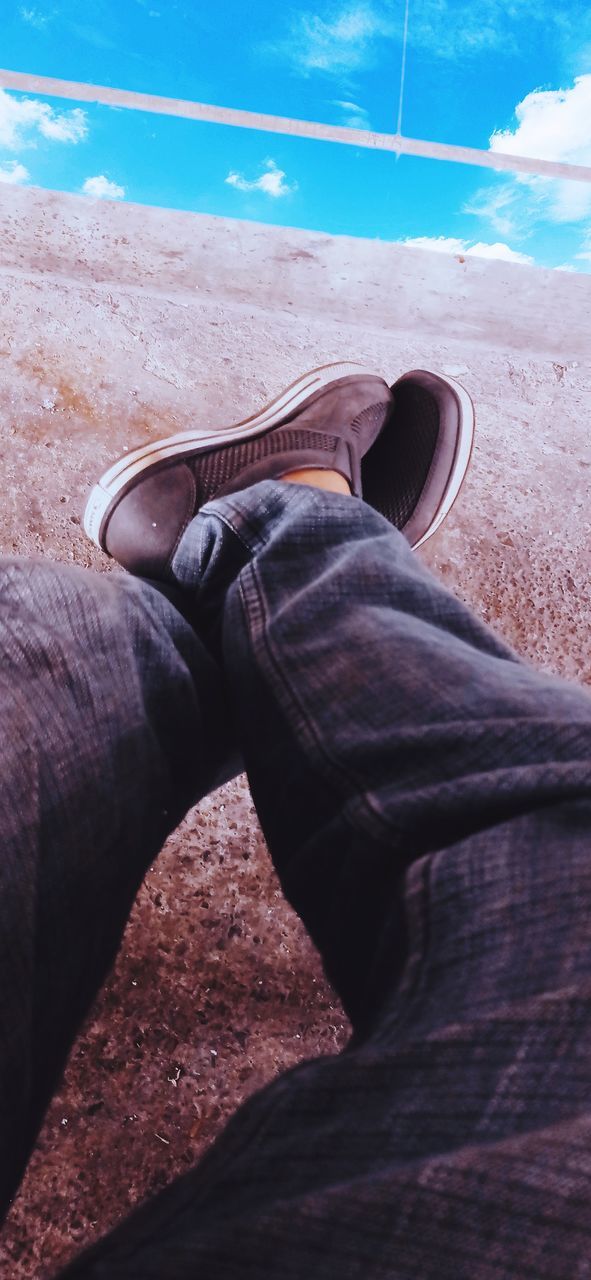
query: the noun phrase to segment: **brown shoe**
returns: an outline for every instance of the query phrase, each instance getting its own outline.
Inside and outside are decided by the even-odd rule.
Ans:
[[[351,362],[322,366],[301,377],[258,414],[223,431],[182,433],[141,447],[125,455],[106,472],[90,494],[85,514],[85,530],[93,541],[132,573],[164,580],[185,528],[201,506],[213,498],[234,492],[266,478],[278,478],[295,469],[310,467],[335,470],[346,478],[353,491],[397,527],[413,547],[419,546],[439,528],[457,497],[469,465],[474,433],[474,411],[468,392],[452,378],[420,369],[406,374],[389,389],[382,377]]]
[[[473,444],[475,420],[473,403],[467,391],[451,377],[423,370],[405,373],[392,387],[394,407],[386,429],[379,436],[362,462],[363,498],[400,530],[413,548],[420,546],[437,531],[457,498],[469,466]]]
[[[187,432],[139,447],[118,460],[104,475],[90,494],[83,522],[89,538],[132,573],[159,579],[168,578],[170,564],[188,523],[208,500],[243,489],[265,478],[277,478],[301,467],[335,470],[345,477],[357,497],[362,493],[361,460],[373,444],[392,411],[392,393],[383,378],[355,363],[325,365],[302,376],[255,416],[225,430]]]

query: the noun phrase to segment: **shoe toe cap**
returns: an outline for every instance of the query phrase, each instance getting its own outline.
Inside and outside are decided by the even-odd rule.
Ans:
[[[188,466],[177,463],[163,467],[148,475],[136,479],[114,503],[106,518],[101,540],[107,553],[129,571],[139,576],[168,579],[171,560],[182,535],[195,511],[195,480]]]

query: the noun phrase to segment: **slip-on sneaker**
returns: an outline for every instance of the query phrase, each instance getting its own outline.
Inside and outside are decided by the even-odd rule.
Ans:
[[[450,376],[422,370],[414,370],[403,375],[392,387],[394,405],[388,423],[364,458],[362,470],[364,500],[379,511],[400,530],[413,548],[417,548],[436,532],[448,514],[459,493],[469,465],[473,446],[475,418],[472,400],[463,386]]]
[[[168,580],[171,561],[189,521],[208,500],[243,489],[265,478],[278,478],[299,468],[332,469],[344,476],[356,496],[362,497],[394,523],[413,545],[419,545],[439,526],[457,495],[469,461],[473,429],[473,410],[467,393],[450,378],[419,371],[403,376],[392,391],[380,376],[358,364],[346,362],[319,367],[300,378],[254,416],[224,430],[184,432],[131,450],[109,468],[89,495],[84,521],[86,532],[92,540],[133,574]]]

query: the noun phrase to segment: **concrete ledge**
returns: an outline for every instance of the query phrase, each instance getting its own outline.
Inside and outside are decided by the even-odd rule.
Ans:
[[[177,298],[207,298],[278,310],[292,306],[296,312],[395,332],[414,328],[439,334],[443,341],[463,338],[509,349],[553,354],[561,360],[588,356],[591,303],[591,276],[474,258],[453,257],[382,241],[355,239],[174,211],[97,200],[5,185],[0,190],[0,269],[59,278],[75,289],[87,284],[124,287]]]

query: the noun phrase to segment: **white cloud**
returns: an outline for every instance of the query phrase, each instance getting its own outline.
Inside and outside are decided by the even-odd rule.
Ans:
[[[47,25],[50,19],[50,15],[45,15],[35,9],[31,8],[21,7],[19,10],[19,14],[22,20],[27,24],[39,30],[43,30]]]
[[[409,42],[411,46],[425,49],[441,59],[457,61],[473,60],[493,52],[523,57],[527,39],[541,37],[557,52],[560,64],[580,72],[588,69],[591,51],[591,15],[588,0],[569,0],[567,5],[553,3],[549,0],[478,0],[478,5],[471,0],[412,0]],[[382,4],[393,14],[400,14],[400,1],[382,0]]]
[[[268,158],[264,163],[264,171],[256,180],[248,180],[242,175],[235,171],[231,171],[225,179],[226,183],[243,192],[252,192],[259,191],[271,197],[276,198],[289,195],[297,189],[297,183],[286,183],[286,173],[278,167],[274,160]]]
[[[591,73],[576,78],[572,87],[558,90],[533,90],[515,108],[516,125],[512,128],[494,132],[490,139],[491,151],[591,166]],[[557,223],[576,222],[591,216],[591,184],[574,181],[521,176],[505,186],[505,204],[516,203],[517,192],[530,192],[530,206],[537,206],[544,217]],[[525,216],[531,216],[531,208]]]
[[[534,265],[534,258],[527,254],[514,250],[504,242],[490,243],[476,242],[468,247],[465,255],[489,259],[495,259],[525,265]]]
[[[67,143],[77,143],[85,139],[88,133],[86,113],[78,107],[65,112],[58,112],[47,104],[36,99],[12,97],[8,92],[0,88],[0,146],[13,151],[36,146],[39,138]]]
[[[332,105],[340,109],[343,114],[342,124],[349,127],[365,130],[369,130],[371,126],[368,114],[366,110],[354,102],[349,101],[333,100]]]
[[[386,13],[388,6],[381,5],[379,12],[369,0],[354,1],[334,9],[328,18],[308,11],[298,14],[292,21],[289,36],[285,41],[270,47],[271,51],[284,57],[302,74],[307,76],[314,72],[337,76],[363,69],[374,62],[377,42],[380,38],[394,35],[399,26]]]
[[[539,175],[491,176],[489,184],[478,189],[462,210],[481,219],[483,234],[492,232],[504,238],[525,241],[543,224],[583,224],[582,232],[588,233],[575,260],[591,261],[591,183],[550,178]],[[571,87],[555,90],[533,90],[515,108],[515,122],[511,127],[495,131],[490,138],[491,151],[591,166],[591,73],[577,76]],[[568,269],[569,263],[557,269]]]
[[[588,70],[591,57],[591,13],[588,0],[570,0],[567,7],[547,0],[464,0],[412,0],[409,45],[441,60],[465,63],[494,53],[523,57],[524,40],[539,34],[557,50],[561,65],[571,67],[577,72]],[[283,39],[265,45],[266,52],[279,57],[302,75],[321,73],[347,79],[356,72],[376,64],[382,39],[390,40],[384,67],[387,77],[397,76],[400,45],[402,38],[404,5],[402,0],[316,0],[313,8],[287,6],[286,33]],[[354,94],[350,81],[342,96]]]
[[[45,138],[55,141],[77,143],[85,139],[88,132],[85,113],[81,108],[76,108],[67,113],[57,114],[49,107],[46,114],[45,112],[39,121],[39,130]]]
[[[505,180],[500,186],[480,188],[474,195],[463,207],[463,212],[485,219],[495,233],[501,236],[510,237],[519,236],[521,231],[515,216],[516,191],[514,182]]]
[[[458,238],[441,236],[435,237],[422,236],[404,239],[401,243],[408,247],[413,247],[463,257],[474,257],[503,260],[509,262],[530,265],[534,265],[534,259],[530,256],[514,250],[504,243],[499,242],[495,243],[471,242]]]
[[[413,45],[427,49],[441,58],[456,60],[460,57],[470,56],[502,47],[512,46],[514,38],[504,19],[502,8],[496,0],[479,0],[478,7],[471,3],[463,4],[456,0],[451,5],[445,0],[418,0],[409,29],[409,42]]]
[[[519,56],[523,51],[524,32],[536,28],[562,52],[569,65],[584,70],[580,52],[591,35],[591,21],[588,0],[569,0],[567,20],[564,15],[564,7],[544,0],[479,0],[478,5],[471,0],[413,0],[408,44],[446,61],[471,60],[495,52]],[[389,39],[387,74],[396,76],[403,25],[403,2],[396,0],[316,0],[317,8],[304,10],[289,19],[286,38],[266,45],[267,52],[280,57],[303,76],[319,73],[345,78],[376,63],[382,40]],[[576,63],[570,57],[574,31],[578,35]],[[346,96],[353,91],[348,86]]]
[[[110,180],[104,175],[96,175],[86,179],[81,189],[83,194],[95,198],[104,198],[114,200],[125,198],[125,188]]]
[[[575,256],[577,260],[587,261],[591,263],[591,226],[587,232],[583,241],[579,252]]]
[[[28,181],[30,177],[29,172],[24,165],[16,161],[8,161],[0,165],[0,182],[11,184],[20,184]]]
[[[580,28],[588,29],[588,0],[569,0],[568,19],[564,18],[564,7],[544,0],[479,0],[478,5],[471,0],[413,0],[409,30],[409,42],[411,46],[423,48],[440,58],[453,61],[472,59],[496,51],[511,55],[523,55],[524,35],[537,26],[548,40],[554,38],[554,44],[562,49],[569,38],[571,29],[577,22]],[[396,10],[391,6],[392,11],[400,12],[400,4]]]
[[[495,151],[554,160],[567,160],[573,163],[589,164],[591,160],[591,75],[583,75],[576,78],[571,88],[556,90],[533,90],[515,108],[516,128],[494,132],[490,139],[490,148]]]

